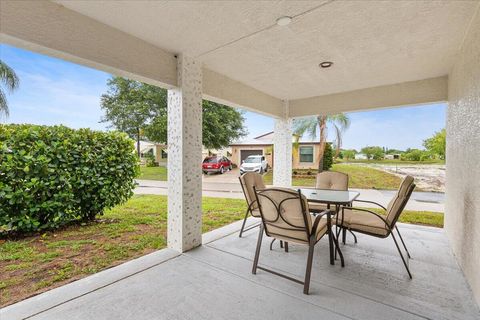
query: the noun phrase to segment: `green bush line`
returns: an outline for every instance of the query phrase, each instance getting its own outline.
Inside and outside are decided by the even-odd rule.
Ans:
[[[134,179],[139,171],[137,157],[134,152],[134,142],[124,134],[117,132],[102,132],[85,129],[76,130],[61,126],[12,125],[0,125],[0,233],[29,232],[53,228],[77,220],[91,220],[108,209],[124,202],[132,196],[135,185]]]

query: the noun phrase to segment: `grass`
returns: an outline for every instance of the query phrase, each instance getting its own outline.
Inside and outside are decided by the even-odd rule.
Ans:
[[[438,227],[443,229],[444,221],[444,214],[439,212],[422,211],[418,211],[404,210],[401,215],[399,219],[400,222],[421,225]],[[363,208],[377,213],[383,215],[384,213],[383,209],[369,208]]]
[[[331,170],[345,173],[349,175],[349,188],[372,189],[372,188],[379,189],[397,189],[401,181],[400,178],[392,174],[379,170],[367,167],[343,164],[334,164]],[[315,186],[315,170],[311,170],[313,174],[311,178],[293,177],[292,184],[295,186]],[[271,171],[264,175],[265,183],[272,184],[273,178]]]
[[[98,221],[82,226],[71,226],[63,229],[14,240],[0,239],[0,307],[10,304],[28,297],[78,279],[162,248],[166,247],[167,213],[167,196],[149,195],[133,196],[130,201],[107,212]],[[203,198],[203,224],[202,231],[206,232],[243,218],[246,207],[244,199]]]
[[[167,168],[162,166],[156,167],[147,167],[141,166],[140,169],[140,175],[137,179],[150,180],[167,181]]]
[[[434,160],[417,161],[403,160],[396,160],[392,159],[392,160],[387,159],[377,160],[365,160],[357,159],[359,160],[352,159],[348,159],[350,160],[340,160],[341,162],[348,163],[356,163],[377,164],[386,164],[391,165],[395,164],[400,165],[420,165],[441,164],[445,164],[445,160],[436,159]]]
[[[97,221],[81,226],[70,226],[59,230],[17,239],[0,239],[0,307],[19,301],[31,296],[111,267],[162,248],[166,247],[167,213],[167,197],[158,195],[139,195],[134,197],[125,204],[108,211]],[[244,199],[212,198],[204,197],[202,205],[203,217],[202,231],[207,232],[243,218],[246,207]],[[400,218],[401,222],[443,227],[443,213],[405,211]]]

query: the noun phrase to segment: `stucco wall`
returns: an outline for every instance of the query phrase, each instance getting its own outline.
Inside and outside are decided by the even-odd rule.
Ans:
[[[476,16],[472,22],[456,63],[449,77],[449,101],[447,121],[447,154],[446,187],[446,205],[445,228],[450,239],[452,248],[463,271],[474,293],[478,304],[480,305],[480,14],[477,9]]]
[[[319,161],[319,144],[300,144],[297,148],[293,148],[293,160],[292,158],[293,164],[293,169],[309,169],[316,170],[318,169]],[[302,146],[312,146],[313,148],[313,162],[300,162],[300,157],[299,153],[300,151],[300,147],[304,147]]]

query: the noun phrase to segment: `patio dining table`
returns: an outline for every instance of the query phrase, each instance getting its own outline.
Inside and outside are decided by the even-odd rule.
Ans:
[[[334,212],[338,223],[338,212],[341,206],[351,206],[353,201],[357,199],[360,193],[356,191],[348,191],[324,189],[306,188],[301,188],[300,191],[307,199],[310,202],[326,204],[328,208]],[[344,261],[342,253],[338,243],[338,233],[333,234],[331,226],[331,220],[328,220],[329,236],[330,263],[334,265],[334,241],[335,243],[335,247],[340,256],[342,268],[344,265]]]

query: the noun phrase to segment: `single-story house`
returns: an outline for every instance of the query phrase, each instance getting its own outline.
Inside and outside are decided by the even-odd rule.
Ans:
[[[270,168],[274,166],[273,149],[274,132],[272,131],[249,140],[234,143],[230,145],[232,152],[231,160],[235,165],[240,165],[244,159],[251,155],[264,155]],[[300,138],[297,145],[294,137],[292,141],[294,145],[292,155],[292,169],[314,169],[318,168],[319,162],[318,156],[320,143],[309,138]]]
[[[146,161],[147,154],[152,154],[155,158],[155,162],[159,163],[161,165],[166,165],[167,155],[167,145],[148,141],[142,141],[141,139],[140,144],[140,159],[142,162]]]
[[[401,155],[399,154],[386,154],[384,158],[387,160],[397,160],[401,158]]]
[[[362,153],[359,153],[355,154],[355,160],[366,160],[368,159],[366,155],[367,154]]]

